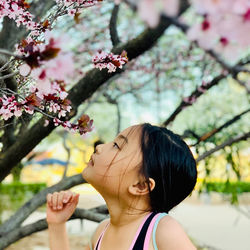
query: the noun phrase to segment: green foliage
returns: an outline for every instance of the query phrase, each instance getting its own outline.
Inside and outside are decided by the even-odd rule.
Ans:
[[[1,198],[0,207],[0,223],[1,225],[1,220],[5,220],[2,217],[2,211],[11,211],[11,214],[12,213],[18,209],[25,202],[32,198],[34,194],[38,193],[39,192],[43,189],[47,187],[46,183],[42,183],[26,184],[19,182],[12,182],[14,183],[6,184],[0,184],[0,200]]]
[[[46,183],[38,183],[26,184],[19,182],[13,182],[15,183],[5,184],[0,184],[0,195],[5,194],[12,196],[17,196],[25,194],[28,192],[31,192],[32,194],[36,194],[47,186]]]
[[[240,194],[246,192],[250,192],[250,182],[246,182],[238,181],[236,182],[210,182],[206,183],[207,191],[209,192],[213,191],[226,194],[235,193]]]
[[[238,195],[242,194],[243,193],[250,192],[250,182],[237,181],[215,182],[211,182],[205,181],[207,182],[204,182],[200,192],[205,190],[207,193],[212,192],[216,192],[228,195],[231,195],[230,201],[232,205],[233,204],[237,205],[238,203]]]

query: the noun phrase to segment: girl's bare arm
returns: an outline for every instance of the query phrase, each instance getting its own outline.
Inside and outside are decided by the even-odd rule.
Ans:
[[[164,216],[160,221],[156,231],[156,242],[159,250],[171,249],[172,250],[181,250],[179,249],[186,250],[197,250],[197,249],[193,244],[185,232],[182,227],[175,219],[170,216]]]
[[[75,210],[79,198],[79,194],[72,193],[71,191],[61,191],[60,193],[56,192],[52,194],[47,194],[47,218],[49,234],[49,244],[51,250],[69,250],[69,243],[67,234],[66,229],[66,222],[71,216]]]

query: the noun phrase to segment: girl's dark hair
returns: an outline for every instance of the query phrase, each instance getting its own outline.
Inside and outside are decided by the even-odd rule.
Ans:
[[[193,190],[197,180],[197,175],[196,162],[187,144],[176,134],[165,128],[151,125],[147,123],[143,124],[142,123],[141,146],[143,158],[141,172],[148,181],[148,178],[153,178],[156,184],[154,189],[149,193],[151,206],[152,211],[159,212],[168,212],[186,198]]]

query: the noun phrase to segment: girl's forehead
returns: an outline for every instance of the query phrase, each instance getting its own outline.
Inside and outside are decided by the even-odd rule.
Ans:
[[[140,138],[141,132],[141,126],[139,125],[133,125],[135,126],[131,126],[127,128],[121,132],[119,134],[117,137],[126,137],[124,138],[128,140],[127,141],[129,144],[129,139],[132,140],[136,140],[134,139],[138,140]]]

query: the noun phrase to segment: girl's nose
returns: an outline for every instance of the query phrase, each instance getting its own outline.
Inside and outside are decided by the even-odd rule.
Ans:
[[[100,154],[102,150],[102,146],[100,146],[104,144],[100,144],[98,145],[97,145],[95,149],[95,153]]]

